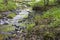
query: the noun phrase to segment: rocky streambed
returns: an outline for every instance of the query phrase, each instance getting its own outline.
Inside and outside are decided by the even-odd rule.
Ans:
[[[30,9],[27,9],[26,8],[21,10],[21,9],[16,9],[16,10],[14,10],[12,12],[15,12],[16,13],[16,16],[11,19],[10,19],[5,16],[2,19],[0,19],[0,24],[1,26],[0,26],[0,29],[1,31],[0,31],[0,34],[4,34],[4,35],[7,35],[8,34],[8,35],[15,35],[15,37],[9,36],[7,38],[4,38],[4,40],[19,40],[20,39],[20,36],[24,36],[20,34],[25,34],[25,33],[21,32],[26,29],[26,26],[24,26],[25,24],[29,23],[27,22],[27,19],[28,19],[29,15],[32,11]],[[8,12],[3,12],[4,15],[7,15],[11,13],[11,11]],[[10,26],[6,26],[6,25],[10,25]],[[8,29],[7,27],[9,27]],[[12,31],[11,29],[13,29]],[[7,31],[4,31],[7,30]],[[18,6],[18,5],[17,5]],[[12,16],[13,16],[13,15]],[[24,24],[24,25],[23,25]],[[5,25],[5,26],[4,25]],[[4,29],[4,30],[3,29]],[[3,31],[2,31],[3,30]],[[9,31],[8,31],[9,30]],[[24,38],[24,37],[23,38]]]

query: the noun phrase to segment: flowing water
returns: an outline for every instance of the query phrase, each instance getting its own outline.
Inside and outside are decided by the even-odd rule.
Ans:
[[[13,19],[10,19],[5,17],[3,19],[0,19],[0,25],[8,24],[7,25],[13,25],[12,27],[15,27],[13,28],[14,30],[9,32],[3,32],[3,31],[0,31],[0,34],[8,34],[11,35],[13,33],[17,35],[21,32],[21,30],[24,30],[26,28],[26,26],[21,27],[21,24],[24,23],[24,22],[27,23],[27,22],[25,22],[26,21],[31,11],[32,12],[29,8],[28,9],[27,8],[24,8],[24,9],[18,9],[14,11],[16,13],[16,16],[15,17],[13,17]],[[25,5],[25,7],[28,7]],[[15,33],[18,33],[18,34]],[[19,22],[19,21],[21,21]],[[19,37],[17,36],[17,37]],[[17,5],[18,6],[18,5]],[[4,28],[4,27],[3,28]],[[15,28],[15,29],[14,28]]]

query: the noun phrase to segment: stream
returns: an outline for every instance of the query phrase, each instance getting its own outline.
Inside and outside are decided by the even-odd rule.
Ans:
[[[16,13],[16,16],[12,18],[14,19],[9,19],[5,17],[2,19],[0,19],[0,25],[5,25],[5,24],[14,26],[15,28],[15,30],[13,31],[8,32],[4,32],[0,31],[0,34],[8,34],[9,35],[14,34],[18,35],[17,37],[18,37],[20,36],[17,34],[19,34],[23,31],[20,31],[26,29],[25,25],[24,27],[21,27],[20,25],[21,23],[26,21],[27,20],[26,17],[27,19],[29,15],[32,11],[32,10],[25,8],[23,9],[17,9],[14,11],[12,11]],[[26,4],[25,7],[27,7]],[[9,37],[8,40],[10,40]],[[19,21],[20,19],[20,23]],[[17,6],[18,6],[18,5],[17,4]],[[9,10],[9,12],[10,12],[10,11]],[[5,40],[5,39],[4,38],[4,40]]]

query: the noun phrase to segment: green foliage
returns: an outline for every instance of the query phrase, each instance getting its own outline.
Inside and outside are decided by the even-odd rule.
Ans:
[[[30,36],[35,39],[39,36],[40,39],[41,39],[40,37],[42,37],[45,40],[53,39],[54,37],[56,37],[57,34],[56,34],[55,30],[58,29],[58,32],[60,28],[58,29],[58,27],[60,27],[60,7],[54,7],[46,11],[43,12],[43,15],[41,15],[37,13],[37,14],[34,15],[34,18],[32,19],[34,22],[26,24],[24,22],[20,24],[20,26],[27,26],[27,30],[28,31],[27,33],[26,36],[28,36],[27,38],[30,39],[29,35]],[[15,3],[11,1],[8,1],[7,7],[5,4],[2,4],[0,3],[0,8],[1,10],[0,11],[13,10],[13,9],[16,9],[16,6]],[[15,28],[13,26],[10,25],[3,25],[0,27],[0,31],[9,32],[9,31],[15,30]],[[34,0],[30,4],[33,7],[33,6],[44,6],[44,0],[38,1],[38,2],[35,2],[35,0]],[[12,18],[15,17],[16,15],[15,13],[11,13],[7,16],[8,18]],[[54,0],[49,0],[49,5],[52,5],[53,4],[56,2]],[[7,37],[7,35],[5,35],[3,36],[3,35],[0,35],[0,40],[2,40],[3,39],[3,37]],[[28,17],[28,15],[21,15],[24,16],[26,18]],[[2,15],[0,15],[0,18],[2,18]],[[21,22],[21,20],[19,20]],[[3,9],[5,9],[3,10]],[[57,28],[55,29],[55,28]],[[2,2],[2,1],[1,1]],[[27,21],[28,22],[28,21]],[[36,37],[35,37],[36,36]],[[29,37],[29,38],[28,37]]]
[[[0,3],[3,3],[3,0],[0,0]]]
[[[14,13],[9,13],[11,14],[7,15],[7,17],[12,19],[12,18],[16,16],[16,14]]]
[[[33,19],[35,23],[35,26],[34,27],[29,27],[29,25],[28,25],[28,31],[30,29],[30,31],[28,32],[27,36],[29,36],[27,38],[29,37],[32,38],[34,36],[38,37],[39,36],[39,37],[43,37],[43,39],[42,40],[49,40],[50,39],[50,40],[54,40],[56,36],[57,37],[56,35],[59,35],[56,33],[57,32],[56,30],[58,29],[58,31],[59,31],[60,28],[59,27],[60,27],[60,11],[59,10],[60,10],[60,7],[54,7],[49,10],[47,10],[47,11],[43,12],[44,14],[43,15],[39,15],[39,14],[34,15],[34,19]],[[58,32],[59,34],[60,32]],[[32,37],[30,37],[31,35]],[[34,38],[35,40],[36,38]],[[55,29],[55,28],[57,28]],[[37,24],[37,25],[36,25]],[[59,29],[58,28],[59,28]],[[41,39],[41,38],[40,38]]]
[[[49,0],[49,5],[53,5],[56,4],[56,0]]]
[[[43,33],[45,34],[44,37],[45,40],[49,40],[47,39],[53,40],[55,38],[55,34],[52,32],[45,32],[47,33]]]
[[[33,0],[35,1],[31,1],[29,4],[33,7],[34,6],[42,6],[46,5],[47,1],[48,3],[48,5],[55,5],[56,4],[56,0],[49,0],[49,3],[47,0],[43,1],[45,0],[41,0],[37,1],[39,0]]]
[[[36,6],[44,6],[44,1],[42,0],[40,1],[35,3]]]
[[[2,25],[0,28],[0,30],[4,32],[8,32],[14,30],[15,28],[13,26],[9,25]]]
[[[46,36],[53,37],[54,35],[55,34],[51,32],[47,32],[43,34]]]
[[[32,7],[35,6],[44,6],[44,1],[42,0],[37,2],[35,1],[37,0],[33,1],[29,3]]]
[[[51,9],[46,12],[45,11],[45,15],[44,13],[42,17],[44,18],[48,18],[52,17],[53,19],[51,20],[55,20],[49,24],[54,27],[55,27],[60,25],[60,8],[59,7],[55,7]]]
[[[7,7],[3,4],[0,3],[0,11],[4,11],[7,10]]]
[[[8,1],[7,7],[9,11],[10,10],[16,9],[16,5],[15,2],[11,1]]]
[[[5,6],[4,1],[0,0],[1,1],[0,6],[0,11],[4,11],[16,9],[16,7],[15,2],[8,0],[7,6],[6,4]]]
[[[35,23],[31,23],[33,24],[28,24],[27,26],[27,30],[30,31],[31,31],[31,30],[35,25]]]

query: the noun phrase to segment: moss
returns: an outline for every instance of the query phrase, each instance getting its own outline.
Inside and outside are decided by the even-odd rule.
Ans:
[[[16,16],[16,14],[14,13],[10,13],[7,17],[12,19],[12,18]]]

